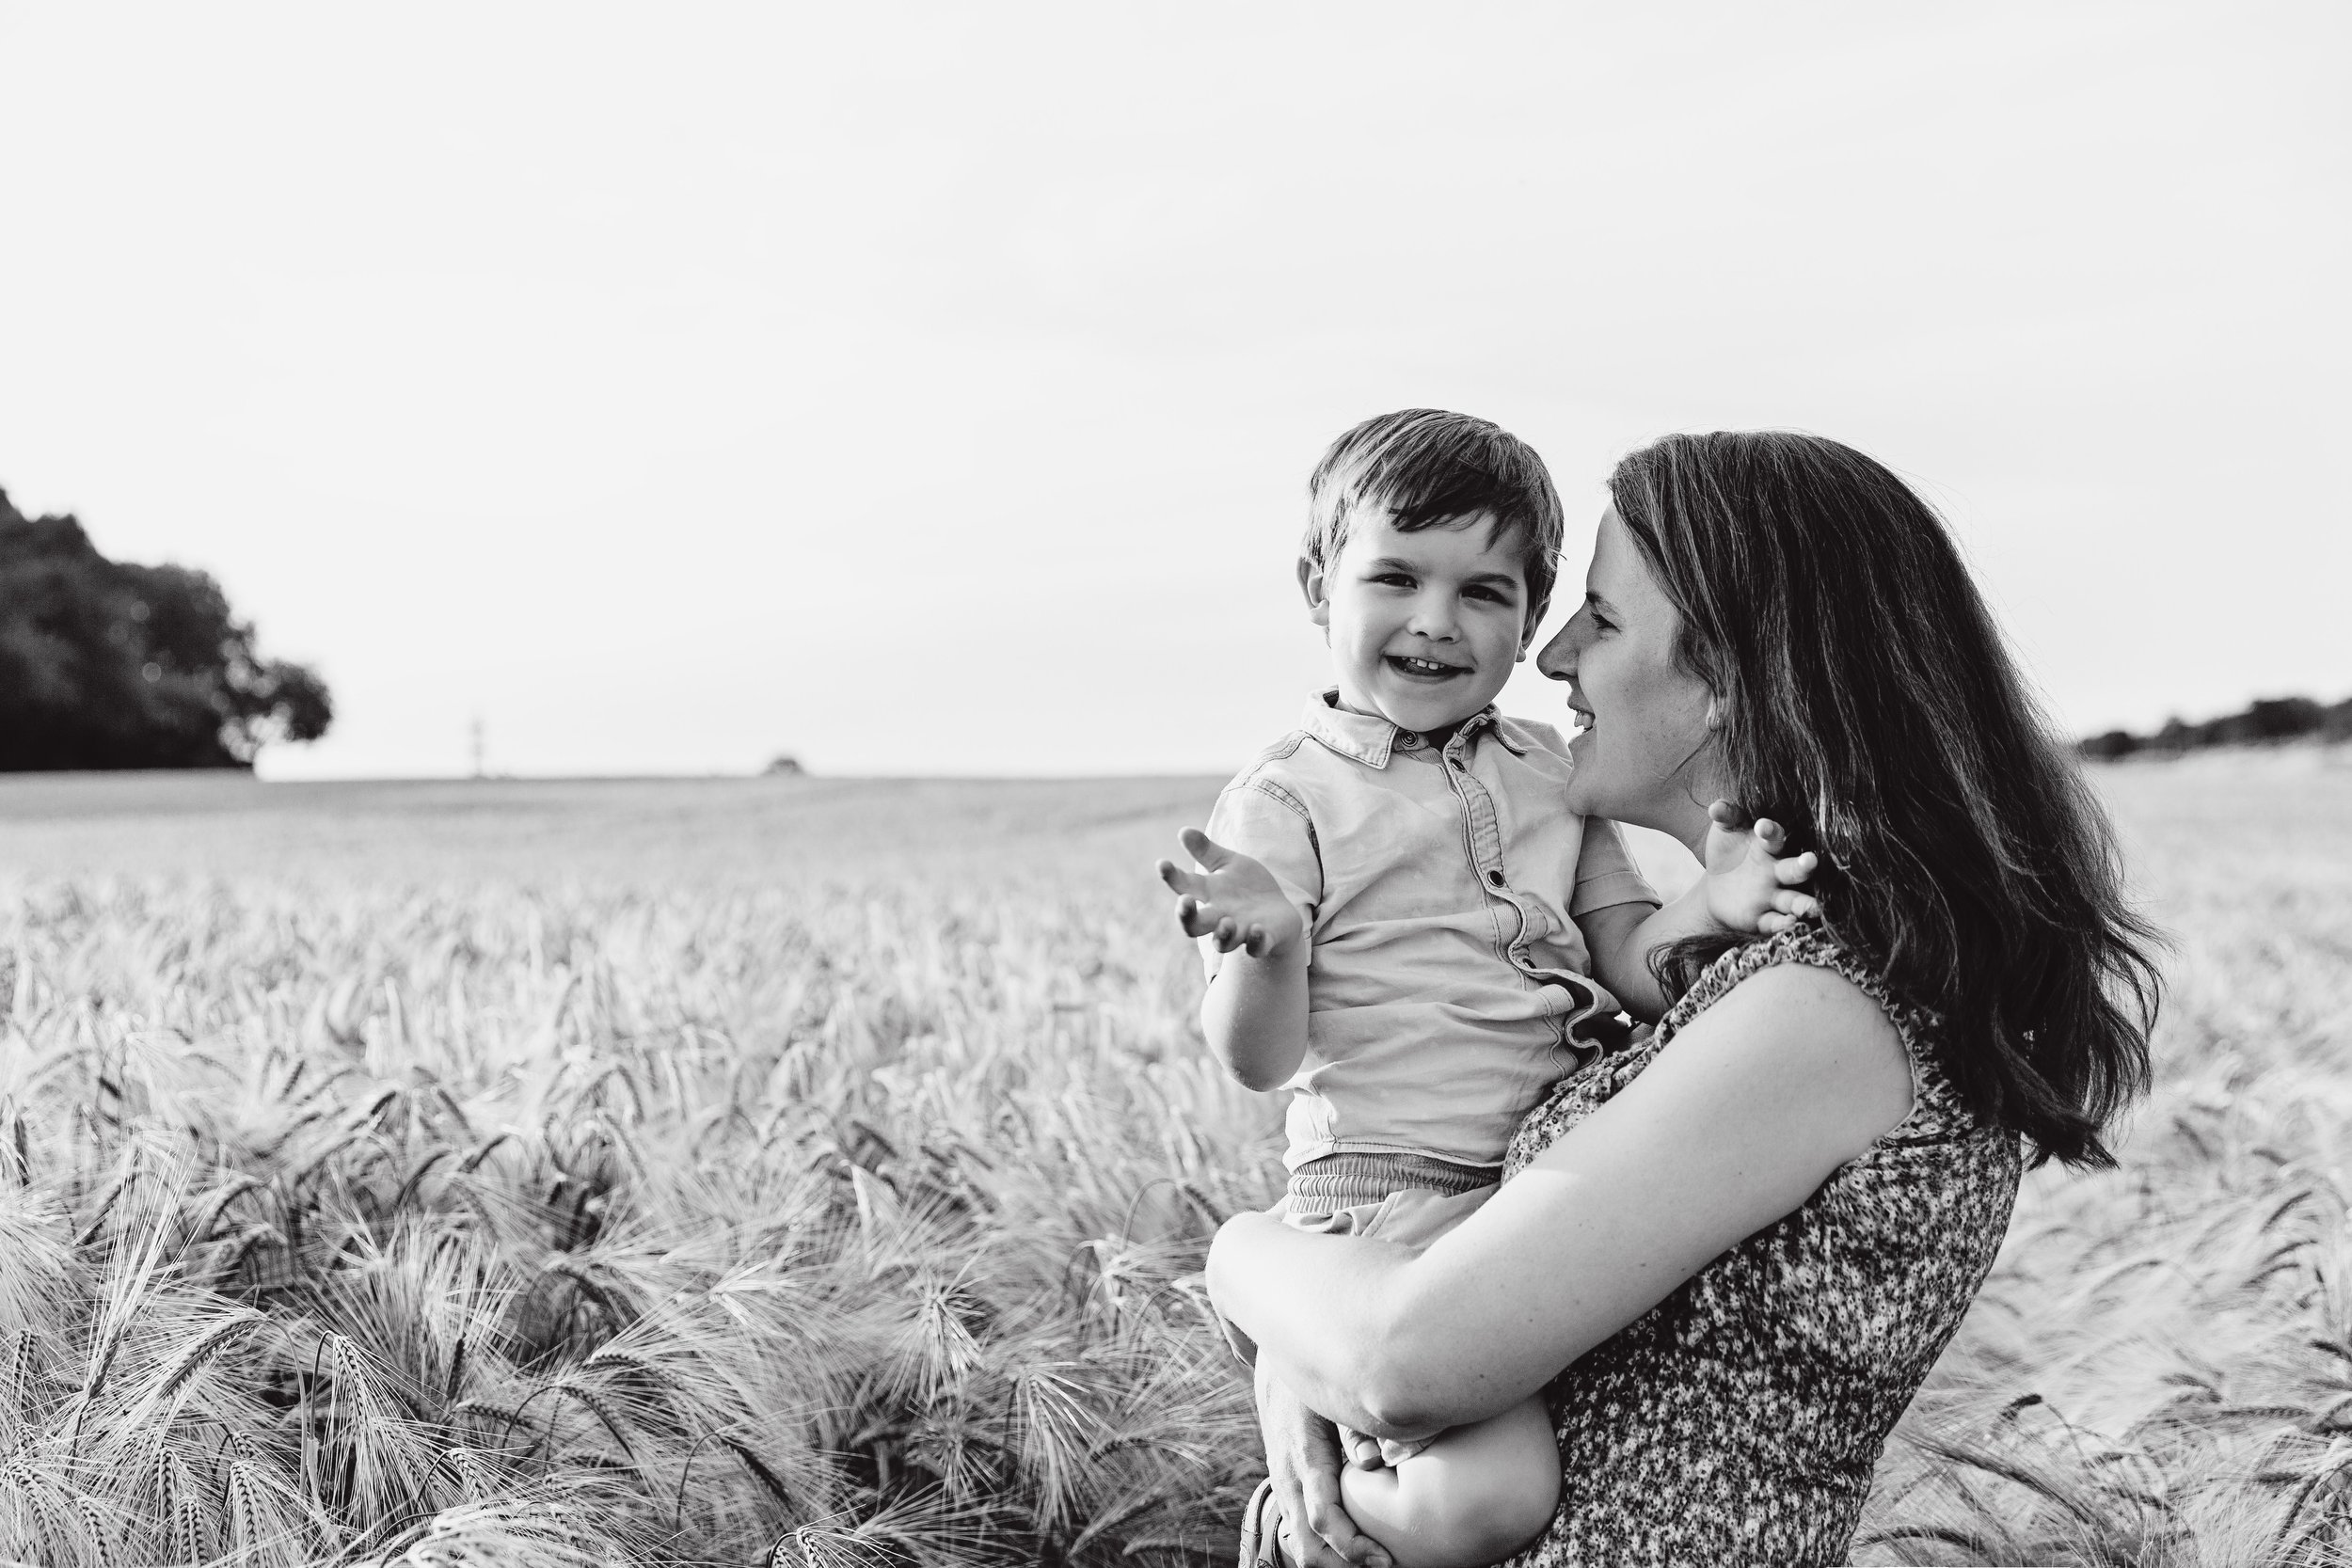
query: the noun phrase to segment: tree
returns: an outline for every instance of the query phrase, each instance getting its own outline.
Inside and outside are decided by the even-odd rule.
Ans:
[[[2305,696],[2257,699],[2244,711],[2193,723],[2173,717],[2150,736],[2141,736],[2119,729],[2081,739],[2076,746],[2083,756],[2108,761],[2144,751],[2169,755],[2220,746],[2244,746],[2293,740],[2313,734],[2329,744],[2352,739],[2352,697],[2329,705]]]
[[[72,515],[25,518],[0,491],[0,770],[246,767],[267,742],[315,740],[333,718],[328,690],[310,668],[257,654],[252,625],[236,619],[218,583],[204,572],[176,565],[141,565],[104,559]]]

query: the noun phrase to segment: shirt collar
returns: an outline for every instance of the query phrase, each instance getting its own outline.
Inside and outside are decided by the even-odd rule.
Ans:
[[[1393,752],[1412,749],[1424,743],[1421,734],[1405,731],[1384,718],[1352,712],[1337,706],[1337,688],[1330,688],[1308,700],[1300,725],[1314,739],[1333,752],[1375,768],[1385,768]],[[1471,738],[1491,727],[1499,740],[1516,753],[1523,753],[1524,747],[1515,743],[1496,708],[1491,705],[1463,721],[1455,735]]]

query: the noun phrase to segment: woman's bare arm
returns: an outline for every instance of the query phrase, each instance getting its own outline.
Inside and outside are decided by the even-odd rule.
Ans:
[[[1860,988],[1824,969],[1782,964],[1744,981],[1679,1033],[1640,1077],[1549,1148],[1459,1227],[1420,1253],[1355,1238],[1303,1234],[1258,1215],[1239,1215],[1222,1227],[1209,1258],[1209,1287],[1220,1309],[1259,1343],[1261,1355],[1312,1407],[1348,1425],[1386,1434],[1413,1434],[1499,1414],[1650,1307],[1716,1257],[1799,1207],[1837,1166],[1858,1156],[1908,1115],[1914,1094],[1908,1063],[1890,1022]]]

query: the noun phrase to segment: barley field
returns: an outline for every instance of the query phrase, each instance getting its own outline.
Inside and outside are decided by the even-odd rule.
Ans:
[[[1172,932],[1148,866],[1213,798],[1215,780],[979,783],[790,780],[281,785],[189,777],[0,780],[0,1560],[49,1565],[754,1563],[912,1564],[1228,1560],[1236,1507],[1259,1470],[1245,1387],[1213,1330],[1197,1271],[1215,1224],[1279,1190],[1279,1104],[1224,1081],[1198,1043],[1196,959]],[[2152,907],[2178,937],[2156,1093],[2116,1174],[2033,1177],[1995,1275],[1883,1459],[1858,1555],[1864,1562],[2296,1563],[2352,1562],[2352,771],[2312,751],[2102,771]]]

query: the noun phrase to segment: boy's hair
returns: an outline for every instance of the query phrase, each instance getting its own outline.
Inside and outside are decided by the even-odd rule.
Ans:
[[[1328,571],[1343,548],[1353,513],[1367,506],[1383,510],[1399,531],[1413,531],[1486,512],[1494,517],[1491,540],[1516,530],[1521,544],[1521,562],[1529,595],[1522,635],[1532,635],[1544,614],[1554,584],[1564,529],[1562,507],[1547,467],[1530,446],[1486,420],[1441,410],[1417,408],[1378,416],[1352,427],[1328,448],[1309,480],[1310,519],[1300,553],[1319,570]]]

